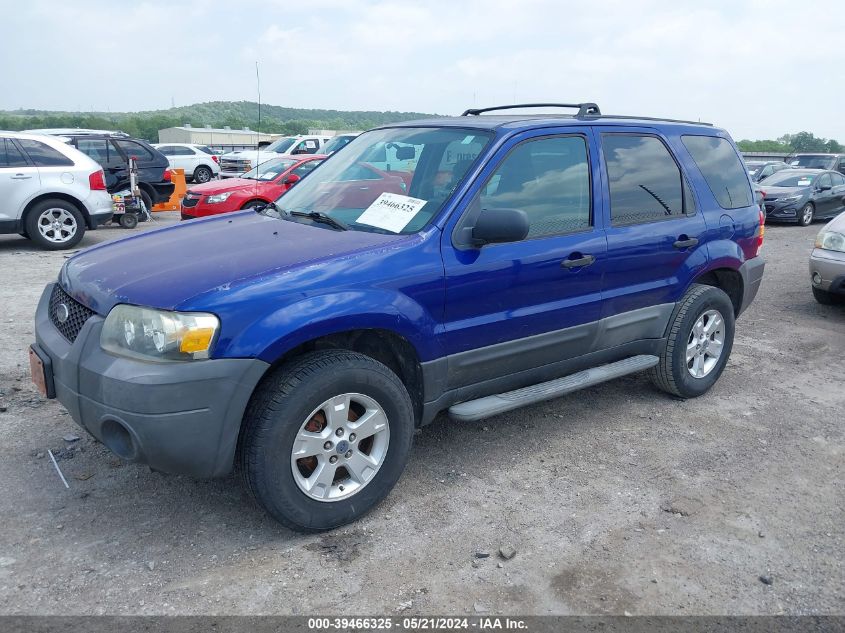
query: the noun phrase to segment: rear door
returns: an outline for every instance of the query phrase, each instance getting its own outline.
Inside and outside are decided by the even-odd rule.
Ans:
[[[601,225],[600,184],[595,160],[596,152],[593,137],[588,128],[567,127],[532,131],[515,136],[500,148],[482,172],[465,199],[470,200],[462,218],[443,233],[442,248],[446,277],[445,326],[444,340],[448,358],[448,388],[457,388],[587,354],[594,341],[601,308],[602,273],[606,270],[606,241]],[[475,247],[462,243],[465,225],[471,227],[473,218],[483,209],[508,208],[524,210],[530,221],[530,232],[524,241]]]
[[[679,299],[691,277],[703,268],[707,261],[705,241],[706,222],[698,211],[686,178],[666,139],[653,129],[616,127],[599,135],[607,179],[604,183],[604,195],[610,202],[605,218],[607,225],[607,261],[603,289],[603,318],[617,317],[620,325],[614,344],[653,337],[654,331],[669,318],[673,303]]]
[[[28,200],[37,195],[41,188],[40,179],[37,167],[28,159],[14,139],[7,137],[0,137],[0,230],[23,230],[18,224],[23,208]]]

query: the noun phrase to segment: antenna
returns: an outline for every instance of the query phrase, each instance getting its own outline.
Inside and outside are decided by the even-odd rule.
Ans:
[[[259,64],[257,59],[255,63],[257,91],[258,105],[257,126],[256,141],[256,166],[255,164],[256,171],[260,163],[260,150],[261,146],[260,142],[261,112],[261,100],[260,83]],[[254,195],[257,195],[258,189],[258,178],[256,177],[254,185]]]

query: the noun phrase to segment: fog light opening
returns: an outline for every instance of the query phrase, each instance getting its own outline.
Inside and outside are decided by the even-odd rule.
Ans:
[[[812,282],[816,285],[817,285],[821,284],[822,280],[821,276],[818,272],[814,272],[812,276]]]
[[[137,456],[137,448],[133,437],[123,424],[113,419],[107,419],[102,426],[102,439],[104,444],[114,453],[120,457],[127,460],[134,460]]]

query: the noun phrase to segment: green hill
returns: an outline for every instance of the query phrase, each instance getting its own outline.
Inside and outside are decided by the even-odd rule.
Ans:
[[[23,109],[11,111],[0,111],[0,129],[13,130],[44,128],[77,127],[99,129],[118,129],[137,137],[156,142],[158,129],[189,124],[196,127],[204,126],[244,128],[258,129],[258,104],[254,102],[215,101],[162,110],[131,112],[70,112]],[[410,112],[346,111],[292,108],[261,104],[261,130],[266,132],[290,134],[305,133],[308,129],[365,130],[380,125],[435,116],[430,114]]]

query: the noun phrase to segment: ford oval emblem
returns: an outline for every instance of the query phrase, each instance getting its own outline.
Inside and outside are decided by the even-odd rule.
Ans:
[[[69,309],[67,305],[61,302],[55,309],[55,315],[58,322],[64,324],[68,320],[69,316]]]

